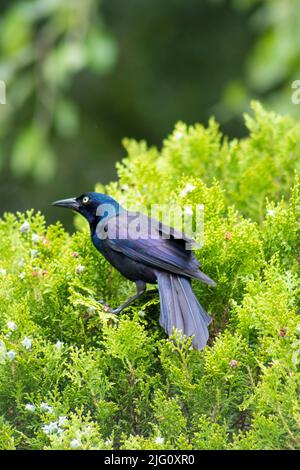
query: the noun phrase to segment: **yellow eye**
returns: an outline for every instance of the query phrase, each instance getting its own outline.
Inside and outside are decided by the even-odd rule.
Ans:
[[[89,202],[89,197],[88,196],[84,196],[82,200],[83,203],[86,204]]]

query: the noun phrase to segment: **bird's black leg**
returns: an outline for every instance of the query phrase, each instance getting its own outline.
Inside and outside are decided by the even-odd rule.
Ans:
[[[108,306],[105,304],[104,304],[107,310],[111,313],[117,314],[119,313],[137,299],[145,292],[146,288],[146,283],[142,281],[136,281],[137,293],[126,301],[126,302],[119,306],[118,308],[112,309]]]

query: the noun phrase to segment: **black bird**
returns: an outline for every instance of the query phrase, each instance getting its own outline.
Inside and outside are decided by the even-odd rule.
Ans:
[[[79,197],[56,201],[53,205],[72,209],[84,216],[89,221],[92,242],[98,251],[123,275],[136,283],[137,293],[123,304],[114,310],[107,307],[112,313],[119,313],[145,292],[147,283],[153,284],[157,283],[160,297],[160,323],[169,336],[174,326],[188,337],[193,336],[193,347],[203,349],[208,339],[208,329],[211,319],[200,304],[192,290],[191,283],[192,278],[197,279],[211,286],[215,286],[215,282],[199,270],[199,263],[190,249],[186,249],[186,245],[195,243],[189,236],[139,213],[127,211],[114,199],[104,194],[93,192],[88,192]]]

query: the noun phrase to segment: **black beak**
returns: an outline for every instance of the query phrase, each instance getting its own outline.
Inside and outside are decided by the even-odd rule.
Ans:
[[[69,208],[74,210],[78,210],[80,207],[80,205],[76,198],[68,198],[70,199],[59,200],[52,203],[52,205],[60,207]]]

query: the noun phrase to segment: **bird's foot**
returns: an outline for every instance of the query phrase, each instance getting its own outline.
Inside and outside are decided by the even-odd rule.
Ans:
[[[121,308],[114,308],[116,309],[111,309],[110,312],[116,315],[120,313],[123,309]]]
[[[98,304],[99,303],[103,306],[105,311],[111,313],[116,313],[114,309],[112,309],[109,305],[104,302],[104,300],[98,300]]]

